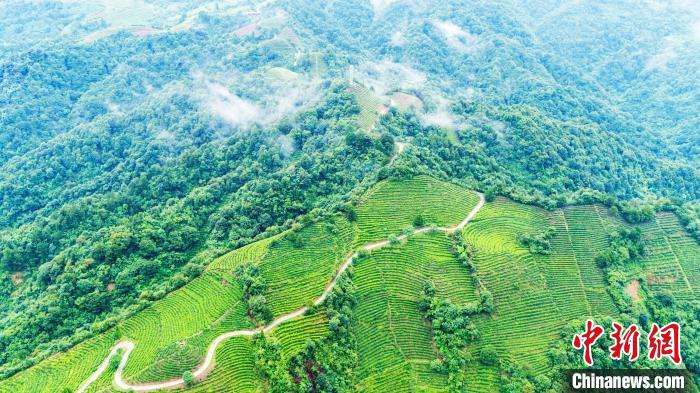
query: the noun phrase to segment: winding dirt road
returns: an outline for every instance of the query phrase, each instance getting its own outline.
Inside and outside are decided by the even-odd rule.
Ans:
[[[183,387],[184,383],[182,378],[173,379],[168,381],[143,384],[129,384],[123,380],[122,374],[129,357],[135,346],[132,341],[123,341],[116,344],[95,372],[79,386],[77,393],[82,393],[107,370],[111,358],[116,355],[119,350],[123,350],[122,357],[114,376],[114,382],[117,387],[124,390],[131,390],[136,392]],[[236,336],[251,336],[272,330],[285,322],[303,315],[309,308],[305,306],[293,312],[279,317],[266,326],[250,330],[241,330],[224,333],[213,340],[208,349],[206,356],[203,361],[192,373],[195,379],[199,380],[204,378],[213,367],[213,363],[216,350],[223,341]],[[458,225],[450,227],[442,227],[432,226],[420,228],[409,234],[401,235],[396,238],[400,241],[414,235],[432,231],[453,232],[463,229],[479,211],[485,203],[484,196],[479,192],[479,202]],[[325,288],[323,292],[312,304],[316,305],[323,303],[332,290],[340,276],[344,273],[360,252],[354,252],[343,263],[334,277]],[[371,243],[361,246],[360,250],[372,251],[383,247],[389,244],[388,240]]]

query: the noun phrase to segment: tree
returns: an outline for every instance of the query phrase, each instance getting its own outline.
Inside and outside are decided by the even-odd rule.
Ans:
[[[356,211],[353,206],[348,204],[345,211],[346,211],[346,215],[347,219],[351,222],[355,222],[357,219],[357,215]]]
[[[393,154],[395,149],[395,144],[394,137],[388,134],[382,134],[377,140],[377,149],[383,152],[387,155]]]
[[[650,318],[649,314],[645,312],[641,312],[638,318],[638,321],[641,327],[645,329],[645,330],[648,329],[649,325]]]
[[[488,188],[484,193],[484,195],[485,201],[490,202],[494,201],[497,195],[498,195],[497,190],[493,188]]]
[[[422,213],[419,213],[416,217],[413,222],[414,227],[418,228],[422,228],[426,223],[425,219]]]
[[[479,359],[482,364],[489,366],[495,366],[498,362],[498,355],[497,351],[493,348],[489,346],[486,346],[479,351]]]
[[[257,295],[250,298],[248,302],[249,312],[250,316],[261,322],[265,323],[269,322],[272,318],[272,313],[268,305],[264,296],[260,295]]]
[[[350,132],[346,135],[345,140],[346,144],[352,148],[356,152],[361,154],[367,151],[372,146],[373,142],[372,138],[364,132]]]
[[[673,294],[668,290],[663,290],[658,293],[657,293],[655,297],[657,298],[662,305],[669,307],[675,304],[676,300]]]
[[[303,237],[299,235],[296,231],[291,231],[286,237],[287,240],[296,248],[302,248],[304,245],[304,241]]]
[[[182,376],[183,382],[184,383],[186,387],[190,387],[194,385],[195,381],[195,379],[191,371],[185,371]]]
[[[492,293],[489,290],[485,289],[481,289],[480,294],[480,300],[482,308],[484,311],[490,314],[494,312],[495,311],[495,307]]]
[[[633,224],[639,223],[646,222],[650,220],[654,217],[654,209],[651,205],[637,206],[628,205],[622,208],[622,215],[624,219]]]

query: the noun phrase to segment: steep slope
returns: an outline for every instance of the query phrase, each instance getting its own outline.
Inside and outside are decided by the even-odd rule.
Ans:
[[[499,198],[476,210],[474,193],[424,176],[379,183],[361,198],[354,214],[327,216],[308,221],[301,227],[238,249],[214,261],[203,275],[110,331],[87,341],[66,352],[1,382],[0,391],[52,391],[60,387],[74,389],[96,370],[115,342],[127,340],[135,344],[123,371],[123,378],[131,383],[163,381],[180,377],[198,364],[211,340],[222,332],[253,327],[246,312],[241,279],[236,267],[249,264],[257,265],[266,285],[263,293],[275,317],[297,309],[319,296],[340,264],[360,242],[385,240],[384,222],[392,221],[395,212],[380,208],[396,194],[408,196],[396,214],[397,228],[414,220],[403,218],[428,216],[439,226],[457,225],[471,210],[473,218],[458,235],[473,251],[472,270],[461,262],[455,253],[455,238],[439,231],[419,233],[392,241],[366,255],[358,255],[351,269],[357,302],[351,327],[356,340],[357,366],[349,376],[362,391],[445,390],[449,374],[430,366],[439,356],[432,329],[425,322],[419,306],[423,284],[433,280],[439,297],[451,299],[455,305],[467,307],[482,300],[486,292],[493,294],[494,310],[471,317],[480,335],[463,350],[468,360],[458,377],[469,387],[486,391],[498,388],[500,375],[508,364],[527,365],[533,376],[548,374],[550,349],[564,340],[559,334],[573,320],[619,316],[620,312],[610,293],[624,291],[605,281],[605,272],[595,264],[593,256],[607,247],[607,230],[621,223],[601,205],[572,206],[549,211]],[[626,282],[642,275],[651,275],[644,289],[650,297],[668,288],[683,285],[698,272],[698,243],[686,241],[673,215],[661,213],[653,225],[642,228],[649,245],[670,239],[676,258],[670,260],[653,249]],[[258,356],[266,347],[248,337],[232,337],[216,349],[214,367],[191,389],[196,392],[227,387],[236,391],[255,391],[272,381],[260,378]],[[326,314],[326,302],[318,307],[265,333],[269,342],[278,342],[280,357],[271,364],[286,364],[305,350],[309,339],[319,342],[336,328]],[[549,254],[532,253],[520,240],[522,233],[539,233],[553,227]],[[88,391],[110,391],[114,368],[110,368],[90,385]],[[485,349],[494,350],[500,363],[480,363],[480,353]],[[669,270],[661,264],[677,262],[682,269]],[[363,213],[374,207],[373,214]]]

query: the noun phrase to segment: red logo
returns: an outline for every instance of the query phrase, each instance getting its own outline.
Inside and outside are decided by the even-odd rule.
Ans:
[[[639,355],[639,338],[640,334],[637,326],[633,324],[623,331],[623,326],[615,322],[612,324],[614,331],[610,336],[615,342],[609,349],[611,358],[617,360],[621,360],[623,352],[628,356],[629,361],[635,361]]]
[[[648,346],[649,350],[648,356],[650,360],[655,360],[667,357],[675,364],[681,364],[680,343],[680,326],[677,322],[672,322],[661,328],[655,323],[653,324],[648,337],[649,342]]]
[[[659,360],[666,357],[676,364],[681,364],[680,339],[680,324],[673,322],[661,328],[654,322],[648,335],[648,359],[653,360]],[[625,354],[630,361],[635,361],[639,356],[639,343],[640,331],[637,325],[633,324],[626,328],[617,322],[613,322],[612,326],[614,331],[609,335],[614,342],[608,349],[611,359],[620,360]],[[604,333],[604,328],[589,319],[586,323],[584,332],[574,335],[571,345],[578,350],[583,349],[583,359],[586,365],[593,366],[592,347]]]
[[[582,334],[574,336],[572,344],[575,349],[579,349],[584,348],[584,361],[588,366],[592,366],[593,362],[591,348],[604,332],[604,328],[598,325],[595,325],[592,320],[586,320],[586,330]]]

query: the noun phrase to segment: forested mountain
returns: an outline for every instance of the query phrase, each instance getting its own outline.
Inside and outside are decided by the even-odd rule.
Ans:
[[[654,219],[654,210],[675,211],[688,232],[698,237],[700,201],[700,8],[695,2],[508,0],[453,1],[353,0],[331,1],[160,1],[90,2],[47,0],[32,2],[13,0],[0,3],[0,376],[6,377],[106,330],[197,277],[218,255],[293,227],[302,216],[344,211],[379,180],[427,175],[475,190],[550,209],[596,201],[610,206],[631,224]]]

